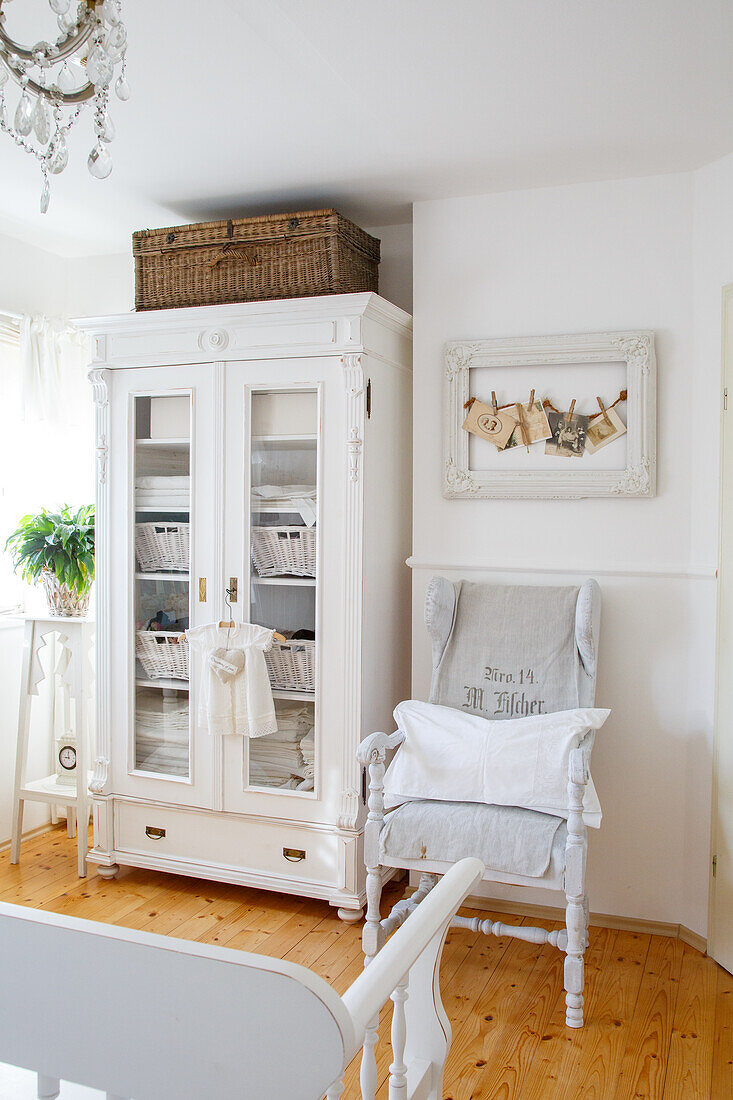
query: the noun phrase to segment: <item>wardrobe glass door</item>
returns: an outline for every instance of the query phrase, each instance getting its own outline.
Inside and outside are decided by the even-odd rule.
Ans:
[[[319,476],[319,396],[317,388],[252,388],[250,395],[249,424],[249,540],[250,552],[249,621],[275,629],[285,640],[274,642],[266,659],[275,705],[278,732],[249,741],[247,785],[270,790],[312,792],[315,784],[316,672],[316,637],[318,600]]]
[[[135,447],[134,452],[135,517],[134,522],[135,571],[134,578],[135,622],[134,756],[134,771],[160,776],[189,778],[190,770],[189,661],[185,631],[189,628],[191,611],[190,556],[191,494],[191,400],[189,395],[171,396],[134,396]]]
[[[104,539],[109,548],[108,580],[109,688],[112,786],[119,795],[192,806],[211,806],[214,769],[214,747],[208,734],[202,734],[196,719],[202,680],[201,657],[190,651],[185,630],[210,622],[217,614],[212,605],[220,576],[215,532],[221,523],[221,503],[217,494],[216,385],[210,366],[187,366],[122,369],[112,376],[109,471],[110,523]]]

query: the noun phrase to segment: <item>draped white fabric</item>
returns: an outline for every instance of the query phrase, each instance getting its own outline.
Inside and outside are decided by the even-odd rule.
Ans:
[[[24,316],[21,321],[19,338],[22,374],[21,409],[23,420],[40,420],[62,421],[67,425],[83,423],[89,398],[86,370],[89,359],[87,337],[62,319],[39,316]]]

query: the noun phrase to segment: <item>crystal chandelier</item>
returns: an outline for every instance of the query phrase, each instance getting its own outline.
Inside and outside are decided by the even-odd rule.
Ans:
[[[47,212],[50,196],[49,175],[63,172],[68,162],[68,135],[88,103],[93,107],[95,143],[88,157],[88,170],[98,180],[108,177],[112,169],[112,160],[107,146],[114,139],[115,129],[108,112],[111,84],[120,100],[128,100],[130,92],[126,77],[127,32],[122,19],[122,0],[47,0],[61,33],[54,43],[42,40],[29,47],[14,40],[6,31],[6,12],[11,0],[0,0],[0,128],[11,136],[16,144],[39,161],[43,177],[40,206],[42,214]],[[20,86],[20,95],[10,122],[6,100],[9,75]]]

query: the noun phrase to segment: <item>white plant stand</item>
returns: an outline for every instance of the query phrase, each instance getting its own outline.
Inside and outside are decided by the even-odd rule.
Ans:
[[[89,655],[93,634],[93,621],[85,618],[64,618],[47,615],[30,615],[25,617],[25,630],[22,666],[13,800],[11,864],[19,864],[24,805],[26,801],[44,802],[50,805],[53,818],[55,806],[66,806],[68,835],[77,839],[79,877],[86,877],[87,835],[90,801],[87,791],[89,778],[85,722],[85,696],[91,684],[91,670]],[[40,658],[40,651],[47,643],[48,635],[56,635],[62,650],[51,673],[52,677],[60,676],[64,694],[64,715],[65,729],[69,727],[70,699],[74,699],[75,707],[77,761],[75,785],[60,783],[55,774],[34,780],[26,780],[32,696],[38,694],[39,685],[46,677]],[[53,738],[55,699],[55,686],[54,682],[49,718],[49,734]]]

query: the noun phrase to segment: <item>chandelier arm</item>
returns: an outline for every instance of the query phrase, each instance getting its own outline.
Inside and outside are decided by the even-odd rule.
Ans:
[[[76,15],[57,19],[63,33],[54,44],[42,39],[30,49],[16,41],[6,32],[5,0],[0,0],[0,131],[8,134],[17,146],[40,162],[43,179],[40,206],[42,215],[48,210],[50,194],[50,176],[63,172],[70,158],[66,138],[87,102],[95,104],[93,123],[95,142],[87,161],[89,172],[96,179],[105,180],[112,170],[112,161],[107,148],[116,134],[108,113],[109,89],[117,64],[121,63],[121,72],[113,88],[122,102],[129,98],[130,90],[126,78],[126,50],[127,32],[122,19],[123,0],[81,0]],[[4,85],[9,74],[22,92],[16,108],[14,125],[7,119]],[[66,63],[69,58],[77,59],[85,70],[82,87],[68,88],[74,82]],[[51,1],[52,10],[69,6]],[[54,68],[62,65],[61,71],[55,75]]]
[[[90,19],[74,36],[67,38],[63,45],[57,46],[58,52],[54,53],[52,57],[44,58],[40,65],[48,65],[55,64],[64,60],[75,53],[78,49],[86,43],[96,27],[94,19]],[[36,56],[33,50],[25,47],[14,41],[5,31],[0,22],[0,42],[5,48],[4,52],[17,55],[21,59],[28,61],[36,61]]]
[[[81,104],[94,97],[96,89],[94,84],[88,82],[81,88],[73,92],[63,92],[55,85],[45,86],[40,84],[32,78],[28,78],[26,87],[35,94],[44,98],[51,104]],[[20,83],[20,73],[8,64],[8,68],[12,76]]]

